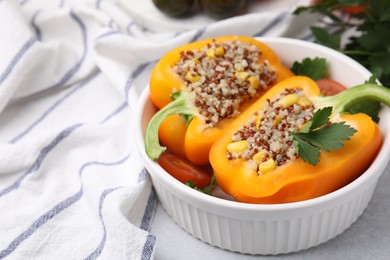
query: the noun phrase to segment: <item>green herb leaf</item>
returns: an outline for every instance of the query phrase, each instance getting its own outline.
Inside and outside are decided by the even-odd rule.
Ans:
[[[334,123],[323,127],[317,130],[306,133],[299,133],[296,135],[303,140],[315,146],[320,148],[322,150],[329,152],[333,150],[337,150],[344,146],[342,142],[350,139],[348,138],[356,132],[355,129],[347,125],[343,122],[339,123]]]
[[[389,24],[384,24],[380,23],[382,24],[371,24],[369,27],[365,28],[365,34],[361,35],[358,39],[357,37],[357,43],[363,48],[368,51],[370,51],[374,52],[382,50],[386,50],[390,41],[390,29]]]
[[[383,85],[384,83],[385,82],[390,82],[390,65],[389,67],[390,61],[390,52],[386,53],[387,52],[381,52],[383,53],[378,53],[373,55],[366,60],[370,63],[368,63],[371,68],[373,74],[380,80]],[[390,49],[390,41],[388,45]]]
[[[372,8],[373,12],[377,14],[379,18],[378,20],[381,22],[389,22],[390,20],[390,1],[386,0],[373,0],[369,1]]]
[[[363,3],[368,0],[339,0],[340,3],[347,6],[354,6],[363,4]]]
[[[352,114],[363,113],[367,114],[368,115],[372,118],[372,120],[378,123],[379,122],[379,118],[378,114],[381,107],[380,102],[368,100],[369,101],[363,101],[353,105],[352,106],[348,108],[348,112]]]
[[[364,113],[370,116],[374,122],[378,123],[379,122],[379,118],[378,114],[381,107],[380,102],[372,100],[365,100],[348,107],[347,111],[351,114]],[[367,80],[366,80],[364,84],[377,84],[377,79],[378,78],[373,75]]]
[[[202,192],[206,194],[211,195],[211,192],[213,188],[217,185],[215,178],[215,175],[213,175],[211,180],[209,184],[210,185],[208,185],[202,189]]]
[[[337,34],[335,35],[330,34],[329,32],[322,28],[313,26],[314,27],[310,27],[310,28],[312,32],[315,37],[315,42],[326,46],[334,49],[338,49],[340,48],[341,36]]]
[[[194,115],[182,114],[180,114],[180,115],[184,122],[186,127],[188,127],[189,124],[194,117]]]
[[[304,161],[309,163],[314,166],[318,164],[320,155],[320,149],[329,152],[333,150],[337,150],[343,147],[343,141],[347,141],[356,131],[355,129],[343,122],[329,124],[329,117],[332,112],[332,107],[325,107],[327,108],[320,109],[314,114],[312,120],[300,131],[296,133],[292,133],[294,144],[300,158]]]
[[[371,76],[370,77],[370,78],[363,83],[365,84],[376,84],[377,82],[377,77],[373,75]]]
[[[191,188],[192,188],[200,192],[204,193],[208,195],[212,195],[211,194],[212,189],[218,184],[216,184],[215,175],[213,175],[209,184],[203,188],[201,189],[198,188],[195,182],[191,181],[192,180],[187,180],[185,184]]]
[[[187,180],[185,184],[191,188],[196,188],[197,190],[197,187],[195,183],[196,182],[194,182],[191,180]]]
[[[320,151],[319,148],[314,146],[302,139],[298,136],[294,135],[294,145],[301,159],[306,162],[314,166],[318,164],[320,155]]]
[[[307,123],[301,130],[300,132],[303,133],[307,133],[316,129],[328,123],[329,122],[329,118],[332,112],[332,107],[326,107],[322,109],[319,109],[313,116],[312,120]]]
[[[320,27],[311,27],[316,42],[340,51],[354,59],[364,66],[374,74],[384,86],[390,86],[390,66],[388,66],[390,54],[390,1],[386,0],[327,0],[317,4],[297,8],[293,14],[299,15],[303,13],[315,13],[323,15],[325,17],[321,22]],[[364,11],[345,15],[343,8],[352,6],[361,6]],[[340,36],[343,35],[343,40],[346,44],[340,46]],[[327,28],[331,28],[330,33]]]
[[[306,58],[301,62],[294,62],[291,68],[291,69],[296,75],[300,75],[309,77],[314,80],[316,80],[322,78],[326,78],[327,74],[327,67],[326,60],[323,58],[319,58],[317,57],[312,59],[310,58]]]

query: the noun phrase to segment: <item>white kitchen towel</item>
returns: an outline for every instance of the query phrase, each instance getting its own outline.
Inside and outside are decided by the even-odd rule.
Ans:
[[[152,221],[157,199],[148,174],[144,168],[136,150],[133,138],[133,106],[140,92],[147,85],[151,70],[158,59],[172,48],[195,40],[229,34],[237,34],[255,36],[280,36],[309,39],[310,35],[306,27],[314,17],[296,17],[291,15],[292,5],[280,12],[253,13],[184,30],[155,31],[151,28],[134,20],[129,10],[137,7],[124,0],[61,0],[57,1],[37,0],[0,0],[0,259],[152,259],[158,238],[148,231]]]

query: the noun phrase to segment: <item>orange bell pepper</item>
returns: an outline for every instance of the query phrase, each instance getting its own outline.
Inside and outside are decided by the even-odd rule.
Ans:
[[[366,99],[373,99],[384,103],[390,107],[390,89],[373,84],[365,84],[350,88],[334,96],[324,97],[320,95],[320,91],[315,82],[306,77],[298,76],[289,78],[273,87],[237,118],[225,129],[224,133],[213,145],[210,152],[210,163],[214,170],[216,180],[221,189],[241,202],[269,204],[295,202],[310,199],[330,193],[346,185],[358,177],[367,169],[374,159],[382,143],[382,137],[379,127],[370,117],[363,113],[349,114],[345,112],[350,105]],[[251,118],[255,112],[263,110],[266,99],[270,100],[283,91],[292,88],[299,88],[303,90],[316,109],[332,106],[334,111],[330,117],[330,122],[343,122],[357,130],[348,141],[343,142],[342,148],[328,152],[321,150],[319,154],[319,163],[314,166],[306,162],[302,158],[298,157],[261,174],[251,165],[250,160],[227,158],[228,145],[232,143],[232,135]]]
[[[286,67],[282,65],[279,58],[270,47],[252,37],[231,35],[233,36],[226,36],[203,40],[183,45],[172,50],[163,56],[153,69],[151,75],[149,84],[150,86],[150,98],[155,106],[161,109],[172,101],[171,94],[176,90],[180,91],[184,86],[184,80],[176,73],[171,69],[180,60],[180,51],[193,50],[199,50],[215,40],[217,42],[232,41],[236,39],[242,42],[252,44],[261,50],[262,54],[261,62],[268,60],[270,64],[276,71],[278,82],[293,75],[291,71]]]
[[[181,156],[185,158],[186,157],[184,143],[184,139],[187,127],[184,121],[180,115],[171,115],[164,121],[162,123],[159,128],[158,132],[159,138],[161,143],[167,147],[173,153],[177,155]]]
[[[237,36],[226,36],[199,41],[184,45],[173,50],[166,54],[153,69],[150,80],[150,97],[153,103],[160,109],[171,109],[170,113],[164,115],[169,118],[170,123],[163,120],[157,124],[161,124],[158,130],[159,141],[154,136],[153,141],[149,140],[151,135],[145,140],[147,147],[155,147],[152,149],[146,149],[151,158],[156,159],[166,147],[173,152],[184,156],[193,163],[200,165],[205,165],[209,163],[208,154],[212,144],[221,134],[223,130],[232,120],[231,118],[225,118],[212,127],[206,127],[206,121],[199,114],[197,109],[192,108],[178,113],[177,109],[166,108],[167,105],[175,106],[171,95],[177,91],[181,92],[186,91],[185,82],[173,69],[180,59],[182,51],[200,50],[209,44],[215,42],[220,43],[236,40],[256,46],[261,52],[261,63],[268,61],[271,68],[275,71],[276,77],[275,83],[294,75],[289,69],[281,64],[279,57],[266,45],[251,37]],[[188,124],[185,124],[183,119],[178,116],[172,117],[171,114],[184,114],[195,115]],[[240,106],[239,111],[241,112],[252,103],[256,100],[253,99],[245,101]],[[182,101],[182,105],[189,107],[191,102],[188,97],[184,97]],[[160,141],[165,147],[159,146]],[[153,127],[154,133],[157,129]],[[149,153],[150,150],[157,151]],[[176,126],[171,128],[171,124]]]

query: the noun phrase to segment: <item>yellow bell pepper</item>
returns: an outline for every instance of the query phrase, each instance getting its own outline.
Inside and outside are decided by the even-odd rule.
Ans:
[[[382,137],[379,127],[370,117],[363,113],[349,114],[345,112],[350,105],[366,99],[378,100],[390,106],[390,89],[373,84],[365,84],[350,88],[334,96],[324,97],[320,96],[320,91],[316,83],[307,77],[297,76],[287,79],[274,86],[257,101],[237,118],[224,130],[224,134],[213,144],[210,153],[210,162],[214,170],[216,180],[221,189],[241,202],[270,204],[294,202],[310,199],[330,193],[348,184],[358,177],[367,169],[374,159],[382,143]],[[291,160],[280,166],[276,166],[259,152],[252,160],[237,158],[232,159],[227,156],[230,148],[235,151],[246,144],[237,144],[238,148],[233,145],[232,137],[249,119],[263,110],[267,99],[271,100],[286,89],[301,88],[306,96],[301,99],[304,105],[312,103],[316,109],[332,106],[334,111],[330,117],[331,122],[343,122],[347,125],[353,127],[356,131],[348,141],[343,142],[342,148],[328,152],[321,150],[318,164],[314,166],[302,160],[299,156],[295,159]],[[289,97],[280,102],[280,106],[301,102],[294,97]],[[257,159],[264,169],[260,171],[252,165]]]
[[[180,155],[183,155],[194,164],[203,165],[209,164],[208,154],[212,144],[221,134],[223,130],[232,120],[232,118],[224,118],[212,127],[208,127],[206,121],[199,113],[199,109],[192,104],[185,86],[185,80],[172,69],[179,61],[183,52],[195,50],[200,50],[212,43],[223,43],[227,41],[237,41],[256,46],[261,52],[260,63],[268,62],[269,66],[274,72],[276,76],[275,83],[294,75],[289,69],[281,64],[279,57],[266,45],[251,37],[237,36],[224,36],[192,43],[184,45],[173,50],[166,54],[158,63],[152,72],[150,80],[150,97],[152,101],[160,110],[158,114],[158,120],[153,118],[149,125],[145,141],[147,154],[153,159],[156,159],[166,148]],[[248,84],[256,88],[259,83],[257,78],[249,75],[246,71],[236,71],[236,75],[240,80],[249,82]],[[212,59],[220,57],[224,55],[224,48],[216,48],[207,50],[207,56]],[[240,113],[256,100],[250,99],[242,103],[239,108]],[[176,114],[194,116],[189,123],[185,124],[182,118],[177,116],[171,116]],[[198,75],[187,74],[186,77],[189,82],[195,82],[200,79]],[[174,102],[171,95],[179,91],[179,96]],[[264,90],[259,89],[259,96]],[[168,117],[171,123],[165,122]],[[169,127],[173,123],[176,127]],[[160,142],[165,146],[161,147]],[[156,134],[158,130],[158,139]]]

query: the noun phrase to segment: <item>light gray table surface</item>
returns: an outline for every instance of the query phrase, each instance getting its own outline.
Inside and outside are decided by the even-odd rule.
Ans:
[[[379,179],[376,189],[368,206],[361,216],[346,230],[336,237],[320,245],[301,251],[283,255],[271,256],[255,256],[236,253],[221,249],[210,245],[192,236],[180,227],[168,216],[159,203],[153,220],[151,231],[156,237],[156,244],[155,259],[159,260],[163,260],[167,259],[171,260],[182,259],[188,260],[197,259],[218,259],[231,260],[270,259],[274,260],[285,259],[289,260],[294,259],[325,259],[329,260],[338,259],[360,259],[385,260],[390,259],[390,164],[386,169]]]
[[[192,236],[176,224],[167,214],[163,209],[160,203],[158,203],[150,232],[156,236],[156,249],[154,257],[158,260],[170,260],[183,259],[188,260],[197,259],[219,259],[230,260],[273,259],[271,260],[288,259],[325,259],[329,260],[338,259],[348,260],[349,259],[362,259],[385,260],[390,259],[390,164],[386,169],[379,179],[378,184],[371,200],[367,208],[354,224],[342,233],[336,237],[318,246],[305,250],[284,255],[270,256],[255,256],[236,253],[221,249],[207,244]],[[309,0],[267,0],[268,6],[273,10],[281,9],[287,3],[291,5],[295,3],[303,3]]]

